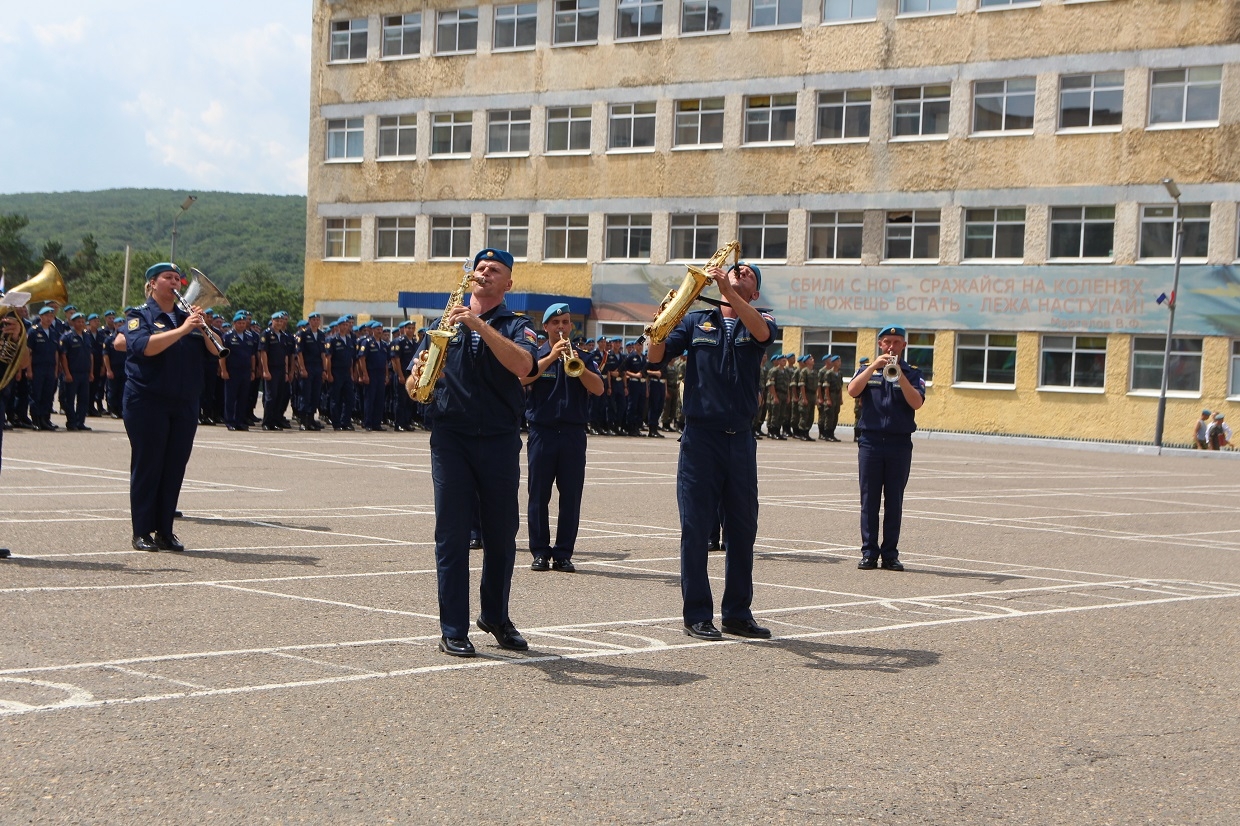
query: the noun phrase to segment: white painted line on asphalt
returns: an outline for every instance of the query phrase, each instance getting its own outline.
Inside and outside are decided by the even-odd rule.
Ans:
[[[196,690],[201,690],[209,688],[203,685],[179,680],[148,672],[131,669],[116,665],[107,665],[102,667],[102,670],[118,672],[148,680],[156,680],[166,682]]]
[[[229,584],[215,583],[214,587],[222,589],[239,591],[297,601],[309,602],[329,605],[374,613],[399,615],[431,620],[438,622],[440,616],[409,611],[368,606],[347,602],[285,593],[252,588],[245,588]]]

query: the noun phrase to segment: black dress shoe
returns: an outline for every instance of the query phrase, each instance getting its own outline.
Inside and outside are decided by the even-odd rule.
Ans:
[[[272,432],[280,430],[280,428],[276,426],[272,425],[268,425],[264,424],[261,429],[266,432]]]
[[[548,558],[545,556],[539,555],[534,557],[529,569],[535,571],[546,571],[550,570],[550,564]]]
[[[94,429],[84,424],[78,425],[77,430],[80,431],[92,431]]]
[[[884,560],[880,563],[879,567],[886,570],[899,571],[904,571],[905,569],[902,563],[897,560]]]
[[[863,558],[858,564],[858,569],[863,570],[872,570],[877,569],[878,565],[876,560],[867,558]]]
[[[180,553],[185,551],[185,547],[174,534],[167,534],[156,532],[154,540],[154,545],[158,550],[169,551]]]
[[[684,627],[685,634],[691,637],[703,640],[712,641],[718,641],[722,640],[722,635],[710,620],[691,624],[686,623]]]
[[[6,548],[0,548],[0,559],[5,559],[10,558],[11,554],[10,550]]]
[[[573,563],[570,559],[553,559],[551,563],[551,569],[555,571],[571,573],[576,571],[575,565]]]
[[[455,638],[450,638],[443,636],[440,641],[438,647],[441,652],[458,657],[472,657],[476,656],[475,648],[467,637]]]
[[[769,639],[771,635],[771,629],[757,625],[753,618],[749,619],[723,619],[722,628],[725,633],[748,638],[763,639]]]
[[[155,552],[158,550],[155,544],[148,533],[144,535],[138,535],[134,536],[131,543],[134,550],[142,551]]]
[[[529,647],[528,642],[522,637],[511,621],[498,625],[491,624],[479,617],[476,623],[479,629],[487,633],[493,634],[499,646],[505,650],[526,651]]]

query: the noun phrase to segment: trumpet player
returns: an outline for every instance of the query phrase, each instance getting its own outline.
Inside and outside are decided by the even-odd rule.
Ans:
[[[527,519],[530,552],[533,558],[530,568],[535,571],[553,570],[570,573],[576,571],[572,559],[580,518],[580,508],[585,479],[588,412],[590,397],[600,397],[605,389],[595,361],[574,350],[571,343],[572,322],[567,303],[556,303],[547,308],[543,316],[543,328],[548,338],[538,351],[537,374],[520,379],[529,389],[526,409],[529,431],[527,447],[528,471],[528,496]],[[549,525],[549,505],[553,486],[559,490],[558,513],[555,542],[552,546]],[[570,371],[567,362],[574,358],[578,360]]]
[[[862,550],[858,569],[867,570],[878,568],[903,571],[898,548],[901,526],[903,495],[910,471],[912,448],[911,434],[916,430],[915,413],[925,402],[925,381],[920,371],[902,359],[908,338],[904,328],[891,324],[880,331],[878,339],[880,354],[868,364],[864,360],[846,388],[850,396],[863,402],[856,427],[859,433],[859,473]],[[879,534],[880,503],[885,500],[881,541]]]
[[[753,552],[758,520],[756,444],[751,425],[758,405],[761,357],[769,345],[778,338],[778,327],[773,317],[751,305],[760,294],[761,274],[758,266],[739,261],[725,273],[719,266],[708,269],[723,298],[723,306],[686,313],[663,342],[650,345],[649,362],[658,365],[687,352],[686,373],[682,384],[685,425],[681,440],[677,477],[677,494],[681,526],[681,580],[685,634],[701,640],[723,639],[713,620],[714,605],[708,577],[708,544],[721,512],[725,515],[723,537],[726,548],[724,589],[721,604],[723,631],[746,638],[770,638],[771,632],[754,621],[751,609],[753,590]]]
[[[432,425],[430,446],[436,520],[435,536],[442,653],[460,657],[476,656],[469,638],[469,552],[471,524],[479,517],[483,550],[478,628],[493,635],[501,648],[522,651],[529,647],[509,617],[509,596],[519,521],[520,429],[525,403],[521,379],[538,376],[536,334],[527,319],[508,310],[503,298],[512,286],[513,256],[507,251],[487,248],[474,256],[471,287],[458,303],[450,302],[444,320],[454,333],[444,348],[443,371],[427,404],[427,421]],[[426,335],[411,364],[406,390],[416,390],[430,341]]]

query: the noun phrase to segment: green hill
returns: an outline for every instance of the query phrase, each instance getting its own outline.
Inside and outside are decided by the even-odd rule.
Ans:
[[[303,279],[306,226],[306,197],[202,191],[194,205],[177,222],[177,260],[198,266],[225,290],[245,271],[265,268],[281,285],[299,290]],[[37,257],[47,241],[59,242],[69,258],[80,249],[82,237],[93,234],[100,256],[123,251],[127,243],[136,251],[159,251],[166,259],[171,241],[172,222],[188,192],[180,190],[118,189],[88,192],[38,193],[0,195],[0,215],[23,214],[29,222],[20,235]]]

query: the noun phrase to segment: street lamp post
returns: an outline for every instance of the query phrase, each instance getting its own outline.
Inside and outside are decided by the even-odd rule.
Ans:
[[[175,251],[177,235],[177,223],[179,219],[197,200],[197,196],[193,195],[189,195],[182,204],[179,211],[174,217],[172,226],[171,247],[169,260],[175,262]]]
[[[1172,289],[1168,303],[1169,310],[1160,389],[1155,426],[1154,446],[1161,452],[1163,440],[1173,330],[1178,293],[1178,286],[1181,264],[1184,226],[1180,201],[1181,193],[1175,181],[1170,178],[1165,178],[1160,182],[1175,202],[1174,268]]]

